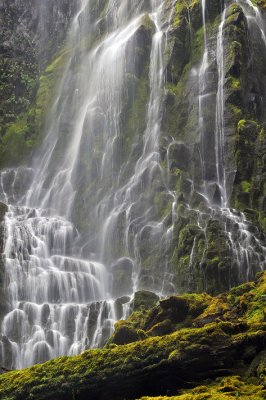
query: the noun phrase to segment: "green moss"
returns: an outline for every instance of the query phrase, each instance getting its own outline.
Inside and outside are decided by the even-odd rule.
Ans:
[[[66,61],[69,55],[69,49],[65,49],[56,56],[54,60],[46,69],[39,79],[39,87],[37,91],[36,98],[32,99],[32,103],[27,105],[27,111],[24,112],[18,115],[14,122],[6,125],[6,130],[0,139],[0,166],[16,165],[26,160],[33,148],[40,144],[44,122],[51,106],[51,103],[54,97],[58,82],[62,74],[63,69],[66,65]],[[29,85],[33,85],[33,79],[26,76],[21,76]]]
[[[240,370],[245,374],[249,367],[246,356],[251,353],[253,358],[259,355],[266,337],[266,327],[265,316],[261,316],[265,307],[266,273],[262,273],[255,283],[246,284],[234,289],[230,293],[216,297],[205,295],[188,295],[166,299],[146,314],[144,323],[142,313],[132,315],[130,332],[139,335],[138,342],[118,346],[112,345],[105,349],[89,350],[76,357],[63,357],[20,371],[11,372],[0,376],[0,395],[2,400],[63,400],[78,400],[89,394],[92,398],[112,393],[117,400],[127,398],[128,392],[133,397],[158,392],[166,394],[168,388],[176,392],[184,387],[184,379],[173,381],[173,376],[186,376],[187,381],[194,382],[195,389],[184,390],[182,395],[198,396],[207,393],[215,399],[238,394],[242,397],[251,395],[250,386],[255,400],[257,393],[263,397],[266,389],[259,385],[264,364],[258,361],[252,369],[254,383],[247,383],[233,376],[205,382],[211,371],[216,371],[214,375],[225,372],[233,375]],[[159,324],[161,328],[170,322],[176,324],[176,331],[161,337],[145,338],[147,334],[154,334]],[[179,327],[180,314],[184,319],[190,313],[191,321],[189,328]],[[129,328],[127,320],[117,324]],[[144,328],[139,330],[138,323]],[[133,330],[134,317],[136,323]],[[223,369],[219,370],[221,364]],[[153,385],[148,384],[152,381]]]
[[[246,181],[242,181],[241,183],[241,187],[242,191],[246,193],[250,193],[251,187],[251,183]]]
[[[217,379],[217,381],[213,383],[206,382],[206,385],[202,385],[195,388],[183,391],[183,393],[179,395],[170,397],[161,396],[157,397],[144,397],[140,400],[232,400],[236,399],[247,400],[262,400],[265,398],[266,392],[263,385],[259,385],[240,378],[239,376],[233,376],[220,379],[222,378]]]
[[[175,9],[176,13],[173,21],[173,25],[174,27],[180,25],[182,21],[183,18],[187,19],[188,17],[188,13],[192,14],[196,8],[198,13],[199,4],[199,0],[183,0],[178,2],[177,3]]]
[[[246,120],[240,120],[238,123],[238,130],[243,130],[241,129],[245,128],[246,124]]]

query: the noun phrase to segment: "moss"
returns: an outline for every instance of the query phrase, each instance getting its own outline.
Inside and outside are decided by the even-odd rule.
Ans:
[[[42,137],[41,135],[43,128],[45,119],[50,109],[52,100],[54,97],[58,81],[61,75],[67,59],[69,55],[69,50],[65,49],[55,56],[55,58],[40,77],[39,82],[39,87],[37,91],[36,98],[32,99],[31,105],[28,104],[28,110],[18,115],[15,121],[6,125],[6,132],[0,139],[0,166],[16,165],[24,162],[29,155],[33,148],[39,145]]]
[[[24,59],[9,57],[2,54],[0,58],[0,104],[1,108],[0,115],[0,136],[4,136],[9,126],[16,121],[17,116],[26,112],[36,93],[38,77],[38,70],[36,61],[33,56],[29,58],[29,56]]]
[[[237,147],[236,156],[237,172],[232,197],[232,203],[233,207],[244,211],[248,220],[257,225],[265,232],[265,214],[263,210],[263,204],[265,195],[263,182],[265,173],[265,167],[262,161],[264,156],[262,142],[264,135],[264,128],[255,121],[242,119],[238,122],[237,135]]]
[[[235,399],[252,400],[261,400],[265,398],[265,388],[261,385],[255,384],[237,376],[231,376],[233,377],[221,378],[217,379],[217,381],[211,384],[206,381],[206,385],[202,385],[195,388],[184,391],[180,395],[169,397],[162,396],[158,397],[144,397],[140,400],[209,400],[231,400]]]
[[[253,3],[261,8],[265,11],[266,9],[266,1],[264,0],[252,0]]]
[[[242,191],[246,193],[250,193],[251,187],[251,183],[246,181],[242,181],[241,183],[241,187]]]
[[[250,395],[256,396],[258,392],[263,397],[266,390],[259,384],[264,366],[262,357],[253,365],[253,383],[248,383],[236,376],[221,377],[223,373],[234,375],[240,369],[245,374],[249,365],[248,361],[261,353],[266,336],[266,322],[262,318],[253,320],[265,306],[261,300],[266,291],[266,273],[262,273],[255,283],[246,284],[234,289],[228,294],[212,298],[206,295],[189,295],[163,300],[160,305],[153,308],[145,315],[146,322],[141,321],[141,312],[133,317],[143,326],[142,331],[135,325],[134,332],[139,334],[140,341],[120,346],[112,345],[105,349],[89,350],[76,357],[63,357],[20,371],[16,371],[0,376],[0,394],[2,399],[9,400],[33,399],[38,400],[63,400],[83,399],[89,393],[91,397],[107,399],[111,396],[117,400],[127,398],[128,392],[132,398],[155,394],[176,393],[184,387],[184,380],[194,382],[194,389],[185,390],[182,395],[198,396],[207,393],[215,399],[238,394],[242,397]],[[181,304],[186,304],[186,313],[192,313],[193,325],[188,328],[176,326],[176,331],[161,337],[145,338],[148,333],[156,333],[150,326],[157,327],[161,316],[161,327],[172,319]],[[121,327],[127,327],[127,320],[119,323]],[[245,311],[240,307],[242,303],[246,303]],[[206,382],[211,374],[213,379]],[[215,380],[217,375],[222,378]]]
[[[123,345],[141,340],[145,339],[147,336],[144,331],[139,329],[135,329],[124,321],[120,321],[115,324],[115,331],[110,340],[108,341],[107,346],[111,344],[122,345]]]

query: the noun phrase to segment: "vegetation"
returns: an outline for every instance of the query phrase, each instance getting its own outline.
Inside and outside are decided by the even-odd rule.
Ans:
[[[161,396],[159,397],[143,397],[142,400],[207,400],[231,400],[235,399],[248,400],[263,400],[265,397],[265,389],[263,385],[257,385],[253,383],[249,383],[244,381],[238,376],[231,376],[233,377],[219,378],[213,383],[207,386],[203,385],[195,388],[191,390],[183,390],[181,395],[170,397]]]
[[[117,323],[115,337],[118,331],[127,326],[131,332],[141,328],[143,334],[135,336],[134,342],[122,345],[110,343],[103,349],[87,351],[76,357],[63,357],[20,371],[11,372],[0,376],[0,395],[3,400],[33,399],[38,400],[85,399],[87,395],[93,398],[132,399],[147,395],[174,395],[185,389],[182,395],[175,397],[182,399],[211,399],[244,396],[252,395],[251,399],[263,399],[265,395],[265,365],[264,347],[266,336],[266,310],[265,306],[266,280],[266,273],[262,273],[255,283],[248,283],[233,289],[229,293],[214,297],[203,294],[172,297],[161,301],[159,305],[144,313],[137,311],[125,322]],[[171,333],[165,334],[163,323],[169,326]],[[196,388],[187,390],[186,385]],[[241,374],[241,378],[233,376]]]
[[[29,101],[26,111],[22,112],[18,112],[18,115],[13,122],[7,123],[1,128],[5,130],[0,138],[0,166],[16,165],[25,161],[33,149],[41,143],[42,134],[44,123],[51,106],[51,103],[54,98],[55,92],[59,79],[62,74],[69,52],[67,49],[63,49],[47,67],[39,79],[38,87],[36,97],[31,98],[31,105]],[[29,78],[27,85],[33,85],[33,79]],[[34,81],[36,86],[38,82]],[[20,97],[18,101],[22,101]]]

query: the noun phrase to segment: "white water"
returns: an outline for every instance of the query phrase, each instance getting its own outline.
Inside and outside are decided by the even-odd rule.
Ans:
[[[266,248],[259,238],[260,234],[246,219],[245,215],[229,208],[230,204],[231,187],[230,176],[235,172],[228,169],[226,158],[225,98],[224,92],[225,80],[225,70],[224,62],[225,58],[224,45],[224,30],[227,11],[226,6],[222,13],[221,20],[217,33],[216,53],[217,71],[217,87],[215,117],[215,140],[214,144],[215,160],[215,171],[211,177],[208,176],[207,165],[210,160],[205,150],[211,146],[207,134],[205,116],[206,110],[210,105],[208,98],[213,93],[208,93],[208,71],[209,67],[208,56],[208,34],[206,24],[206,2],[202,0],[201,3],[204,39],[204,44],[202,60],[198,70],[199,82],[199,133],[201,160],[202,182],[199,192],[203,197],[212,215],[212,219],[218,220],[221,227],[227,237],[228,249],[234,264],[233,268],[238,272],[238,281],[248,281],[256,269],[265,270]],[[257,7],[253,5],[251,1],[239,1],[238,2],[242,6],[248,21],[251,25],[260,31],[262,43],[266,44],[265,37],[265,25],[262,17]],[[198,225],[202,230],[206,239],[206,213],[195,210],[198,214]],[[217,205],[217,199],[213,200],[210,188],[214,183],[218,189],[219,200]],[[189,264],[189,271],[192,271],[196,241],[194,240],[191,252]],[[202,262],[204,262],[204,255],[208,245],[206,242]]]
[[[5,251],[6,261],[6,272],[5,284],[8,306],[11,311],[3,318],[2,333],[12,341],[14,351],[13,358],[14,365],[18,368],[52,358],[64,354],[76,354],[89,345],[88,340],[94,344],[95,338],[99,333],[96,326],[89,319],[90,312],[94,309],[102,315],[99,308],[105,306],[107,315],[105,322],[106,326],[109,318],[109,334],[112,328],[111,324],[115,317],[115,312],[112,301],[106,301],[100,306],[96,302],[108,298],[109,289],[108,274],[105,268],[102,264],[74,258],[68,253],[77,234],[76,230],[68,221],[57,217],[51,218],[42,210],[11,206],[6,218],[7,224],[7,239]]]
[[[266,46],[266,34],[265,36],[266,27],[265,22],[260,12],[258,7],[250,0],[237,0],[239,1],[235,1],[240,4],[243,8],[245,13],[245,15],[249,23],[249,25],[254,24],[259,30],[263,41],[265,46]]]
[[[224,126],[224,86],[225,82],[224,63],[224,55],[223,34],[223,30],[225,22],[227,8],[222,13],[222,20],[219,27],[217,38],[217,55],[218,77],[218,86],[216,104],[216,114],[215,137],[215,145],[216,167],[216,171],[217,181],[221,194],[221,205],[223,208],[227,206],[228,201],[226,184],[227,184],[226,176],[224,150],[225,137]]]
[[[199,121],[198,125],[199,125],[200,144],[201,158],[202,178],[204,182],[206,178],[206,164],[205,145],[206,147],[205,140],[205,131],[204,108],[204,102],[209,93],[206,93],[207,77],[207,72],[209,64],[208,59],[208,46],[206,24],[206,0],[201,0],[202,17],[204,38],[204,47],[202,61],[199,70]]]
[[[134,291],[140,287],[139,278],[140,247],[144,232],[148,232],[150,239],[161,243],[162,249],[171,239],[171,230],[164,233],[164,220],[154,221],[151,209],[151,197],[142,196],[146,189],[153,191],[153,179],[159,179],[164,185],[164,175],[160,165],[159,144],[162,99],[164,95],[164,77],[163,54],[170,16],[162,31],[160,15],[163,7],[160,1],[152,0],[150,6],[128,0],[118,4],[113,0],[108,1],[104,18],[90,16],[90,0],[82,0],[78,12],[73,20],[67,43],[69,58],[57,91],[57,96],[48,119],[46,139],[35,159],[33,169],[4,170],[1,174],[2,201],[12,204],[6,217],[6,255],[5,289],[7,301],[7,312],[3,320],[1,332],[3,336],[0,349],[0,363],[11,368],[20,368],[58,356],[78,354],[86,348],[102,346],[113,331],[115,321],[125,316],[129,309],[128,303]],[[120,119],[124,104],[125,81],[129,73],[137,44],[136,35],[142,24],[145,9],[153,27],[149,71],[150,89],[142,149],[129,178],[125,180],[115,164],[115,144],[122,136]],[[88,176],[85,183],[88,187],[93,178],[98,181],[98,188],[94,194],[96,207],[88,207],[86,219],[97,221],[90,236],[95,236],[93,251],[83,253],[84,241],[70,220],[82,187],[79,181],[82,170],[81,160],[85,149],[91,172],[93,159],[97,153],[96,177]],[[167,261],[163,273],[155,283],[151,274],[145,277],[147,286],[159,292],[170,289],[172,276],[167,270]],[[124,220],[122,234],[124,248],[121,254],[113,255],[114,239],[122,216]],[[129,281],[125,287],[117,287],[113,273],[122,271],[120,267],[128,268]],[[91,46],[101,24],[107,28],[96,46]],[[20,187],[21,176],[25,177],[25,184]],[[175,201],[174,193],[169,192],[169,198]],[[128,167],[132,169],[133,162],[129,160]],[[120,301],[115,299],[126,294]]]

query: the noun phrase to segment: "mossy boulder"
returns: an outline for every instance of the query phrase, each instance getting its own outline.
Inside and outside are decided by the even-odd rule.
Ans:
[[[134,312],[143,308],[145,309],[150,308],[156,304],[159,300],[159,297],[155,293],[147,291],[138,291],[134,294],[133,307]]]
[[[115,326],[115,331],[111,338],[111,340],[107,343],[110,344],[123,345],[141,340],[145,339],[146,337],[145,333],[141,329],[137,330],[132,327],[128,325],[123,321],[119,321]]]

